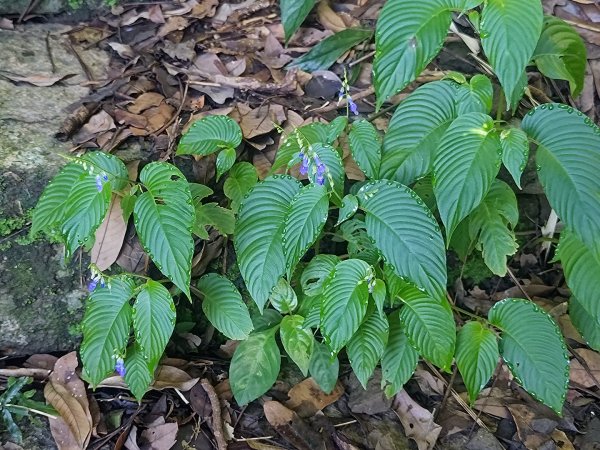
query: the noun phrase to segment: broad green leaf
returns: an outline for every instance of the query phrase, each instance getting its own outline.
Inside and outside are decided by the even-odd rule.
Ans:
[[[323,286],[335,267],[340,261],[339,257],[335,255],[325,254],[321,254],[315,256],[305,268],[302,273],[301,278],[301,284],[304,294],[308,296],[317,296],[321,294],[323,290]]]
[[[320,122],[316,122],[303,126],[299,127],[287,136],[283,141],[277,152],[276,157],[271,169],[272,173],[283,167],[288,166],[300,152],[308,149],[310,145],[329,143],[328,139],[330,131],[330,126]]]
[[[130,218],[133,213],[135,202],[138,196],[127,194],[120,198],[121,200],[120,205],[121,207],[123,219],[125,223],[128,223]]]
[[[21,444],[23,441],[22,433],[20,428],[16,423],[12,415],[10,410],[5,407],[0,410],[1,414],[2,412],[3,425],[8,433],[11,439],[15,441],[16,443]]]
[[[461,86],[449,80],[444,80],[425,84],[418,88],[404,100],[396,110],[393,115],[383,142],[381,166],[379,172],[381,178],[391,179],[409,185],[430,171],[433,158],[440,139],[450,124],[458,114],[457,101]]]
[[[481,112],[489,114],[492,108],[493,94],[493,88],[490,79],[483,75],[479,74],[472,77],[468,83],[461,84],[457,96],[458,115],[470,112]]]
[[[562,409],[569,383],[569,360],[563,337],[558,327],[551,317],[532,302],[526,300],[513,298],[503,300],[495,304],[488,314],[489,321],[501,330],[501,339],[499,345],[500,353],[518,382],[535,398],[553,409],[558,415],[562,415]]]
[[[224,194],[231,200],[231,207],[234,212],[237,212],[244,197],[248,192],[256,183],[258,179],[258,175],[255,167],[250,163],[244,162],[237,163],[231,168],[225,181],[223,187]]]
[[[438,53],[443,44],[451,22],[451,13],[444,0],[432,0],[425,2],[416,2],[408,0],[391,0],[386,2],[379,16],[376,29],[376,53],[373,68],[374,85],[377,97],[377,109],[390,97],[398,93],[409,83],[416,79],[424,69]]]
[[[517,225],[519,214],[516,196],[510,187],[503,181],[495,179],[488,193],[479,206],[470,214],[468,227],[471,239],[476,239],[481,249],[485,263],[492,272],[500,276],[505,276],[507,269],[507,256],[513,255],[518,248],[514,232],[508,225],[512,227]]]
[[[431,213],[423,204],[422,200],[411,190],[407,187],[395,182],[376,181],[366,184],[359,192],[358,196],[366,215],[365,220],[367,231],[386,261],[398,276],[406,278],[435,298],[446,298],[446,258],[443,240],[438,226]]]
[[[203,276],[198,282],[197,287],[203,294],[202,310],[208,319],[214,327],[230,339],[237,340],[245,340],[253,329],[253,325],[246,305],[243,301],[239,292],[230,280],[225,277],[212,273]]]
[[[346,349],[349,361],[354,372],[364,389],[366,389],[367,383],[384,352],[388,339],[389,326],[386,317],[372,311],[365,319],[358,330],[349,342]]]
[[[240,207],[235,229],[235,238],[234,242],[241,274],[252,297],[261,312],[273,288],[284,273],[286,268],[286,260],[284,255],[282,238],[285,221],[292,200],[299,191],[301,186],[299,182],[291,177],[275,175],[254,186]]]
[[[504,90],[507,101],[510,104],[519,83],[519,79],[530,61],[541,33],[543,21],[543,14],[541,0],[487,0],[483,9],[481,18],[480,33],[483,49]]]
[[[283,318],[281,314],[276,310],[271,308],[267,308],[262,313],[253,314],[251,318],[255,333],[256,332],[263,331],[274,327],[280,324]]]
[[[500,141],[502,148],[502,162],[509,172],[518,187],[521,188],[521,184],[520,180],[527,163],[529,154],[529,145],[528,138],[523,130],[516,128],[509,128],[501,132],[500,137]]]
[[[590,347],[597,351],[600,351],[600,322],[589,304],[585,304],[573,296],[569,302],[569,315],[573,324],[580,333]]]
[[[375,279],[373,285],[371,289],[371,294],[380,316],[384,317],[384,306],[387,294],[386,284],[383,280],[379,279]]]
[[[235,162],[237,156],[235,148],[231,147],[222,150],[218,153],[216,161],[216,180],[218,181],[222,175],[226,172],[232,167]]]
[[[536,160],[538,168],[538,176],[550,204],[567,227],[579,236],[588,248],[600,255],[600,177],[600,130],[589,118],[569,106],[560,104],[547,104],[535,108],[526,115],[522,123],[522,128],[538,146],[536,154]]]
[[[295,292],[285,278],[281,278],[272,290],[269,300],[273,307],[283,314],[290,314],[298,307],[298,300]]]
[[[344,184],[345,172],[342,160],[338,152],[334,148],[329,145],[319,144],[315,144],[313,147],[313,151],[317,154],[321,161],[326,167],[325,187],[329,190],[333,189],[334,194],[331,198],[332,202],[339,206],[341,206],[343,195],[344,197]],[[332,182],[334,186],[330,186]]]
[[[382,375],[382,387],[387,397],[390,398],[402,389],[403,385],[408,381],[416,369],[419,357],[418,352],[411,346],[400,321],[398,312],[396,311],[388,316],[389,328],[389,335],[387,344],[383,355],[381,359]]]
[[[156,367],[172,334],[174,328],[176,315],[174,302],[169,292],[162,284],[149,279],[139,292],[133,307],[133,327],[137,344],[151,371]]]
[[[321,323],[320,328],[327,344],[336,355],[342,347],[347,344],[358,329],[366,314],[369,295],[367,281],[373,274],[373,268],[364,261],[356,259],[348,259],[337,264],[332,275],[324,286],[324,290],[322,294]]]
[[[305,318],[298,315],[289,315],[284,317],[281,323],[280,332],[281,339],[284,349],[297,366],[298,366],[305,377],[308,375],[309,366],[315,341],[312,333],[310,329],[303,326]]]
[[[108,177],[108,183],[110,183],[112,191],[120,191],[126,187],[129,179],[129,175],[125,164],[116,156],[100,151],[95,151],[84,154],[79,160],[79,163],[84,165],[84,169],[89,170],[94,175],[105,173]]]
[[[452,313],[444,298],[441,302],[430,298],[414,288],[410,296],[402,296],[405,303],[400,312],[400,320],[411,345],[425,358],[444,370],[449,371],[454,355],[456,336],[456,329]]]
[[[473,403],[481,390],[487,383],[490,379],[495,369],[499,356],[498,346],[495,334],[486,327],[481,322],[470,321],[463,326],[458,333],[456,345],[456,362],[468,392],[470,403]]]
[[[310,49],[310,51],[293,61],[287,68],[298,68],[304,71],[309,72],[320,70],[326,70],[336,62],[336,60],[353,47],[363,41],[370,38],[372,34],[372,30],[359,28],[349,28],[338,32],[333,35],[326,38]]]
[[[566,80],[569,84],[572,96],[576,97],[580,94],[583,87],[587,58],[585,45],[581,37],[574,28],[561,19],[553,16],[545,16],[544,19],[542,32],[533,55],[533,59],[541,73],[550,78]]]
[[[282,0],[279,2],[281,11],[281,18],[284,30],[286,44],[305,19],[315,4],[317,0]]]
[[[192,197],[194,204],[200,203],[205,198],[213,194],[214,192],[212,189],[204,185],[197,183],[189,183],[189,186]]]
[[[373,125],[369,122],[365,120],[360,120],[352,123],[350,131],[348,136],[350,149],[354,160],[367,177],[372,179],[378,176],[381,163],[381,137]]]
[[[41,231],[51,231],[57,227],[63,219],[67,200],[77,181],[87,176],[87,171],[79,164],[71,163],[63,167],[60,171],[46,186],[33,212],[32,220],[31,233],[34,236]]]
[[[380,259],[379,252],[368,235],[365,222],[355,216],[355,217],[341,224],[340,230],[342,235],[342,239],[347,242],[347,251],[350,258],[360,259],[372,265],[376,265]]]
[[[356,212],[358,208],[358,199],[355,195],[347,194],[342,200],[342,206],[339,210],[338,222],[336,222],[336,226],[347,220],[353,216]]]
[[[147,391],[150,384],[153,380],[153,371],[151,372],[144,354],[136,344],[127,348],[127,355],[124,361],[126,371],[124,379],[136,399],[140,402]]]
[[[326,144],[333,145],[334,143],[345,130],[348,125],[348,118],[345,116],[338,116],[326,126],[328,127],[327,133],[327,137]]]
[[[422,199],[425,205],[433,213],[437,212],[437,205],[433,188],[433,178],[430,174],[426,176],[421,178],[412,186],[413,191]]]
[[[327,394],[332,392],[337,382],[339,371],[339,361],[336,355],[331,352],[326,344],[315,342],[309,366],[309,371],[311,376],[323,391]]]
[[[220,207],[217,203],[209,203],[205,204],[197,203],[195,206],[195,220],[193,226],[194,233],[203,238],[208,240],[208,234],[206,231],[206,226],[212,226],[216,229],[223,235],[233,234],[235,229],[235,218],[232,210]]]
[[[434,189],[441,218],[445,226],[447,242],[449,243],[455,228],[468,214],[476,208],[486,195],[499,169],[501,150],[499,139],[494,129],[493,120],[487,115],[480,113],[468,113],[457,118],[442,136],[439,148],[433,163],[434,173]]]
[[[129,339],[132,315],[132,309],[129,302],[134,293],[134,283],[129,277],[120,277],[110,279],[110,284],[103,288],[96,288],[89,296],[82,325],[83,335],[83,341],[80,349],[80,353],[83,364],[83,376],[94,388],[108,375],[114,371],[116,357],[124,352]]]
[[[227,116],[219,115],[213,115],[202,118],[196,121],[182,137],[177,148],[177,154],[192,154],[202,156],[207,156],[221,149],[236,148],[242,143],[242,133],[238,124],[232,119]]]
[[[134,209],[135,224],[141,243],[161,272],[190,298],[189,288],[192,258],[194,247],[191,231],[195,214],[189,186],[182,173],[175,167],[166,163],[154,162],[145,166],[140,175],[140,180],[148,190],[138,197]]]
[[[231,361],[229,372],[229,380],[234,397],[239,405],[244,405],[256,399],[268,391],[275,382],[279,373],[281,361],[281,355],[274,336],[277,330],[277,326],[267,330],[250,334],[247,340],[242,341],[237,348]]]
[[[573,293],[573,297],[570,302],[569,312],[573,323],[585,339],[589,341],[594,347],[598,347],[598,342],[596,338],[600,333],[600,294],[597,283],[600,278],[600,257],[589,249],[573,232],[566,230],[561,233],[557,253],[558,259],[560,259],[568,285]]]
[[[325,187],[315,184],[311,184],[302,187],[291,201],[288,213],[285,218],[282,239],[288,277],[290,280],[295,267],[306,252],[314,243],[320,234],[328,217],[328,211],[329,199]]]

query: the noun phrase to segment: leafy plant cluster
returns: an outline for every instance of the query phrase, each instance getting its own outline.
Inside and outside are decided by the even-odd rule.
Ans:
[[[480,250],[489,269],[500,276],[506,273],[506,259],[517,251],[514,229],[519,217],[515,191],[497,176],[503,164],[519,186],[533,144],[537,174],[550,203],[565,225],[557,251],[574,296],[569,303],[572,321],[594,350],[600,349],[600,311],[594,281],[600,274],[600,181],[600,129],[579,111],[562,104],[542,104],[530,110],[518,126],[490,117],[495,102],[501,118],[506,104],[514,111],[527,87],[525,68],[533,61],[546,76],[567,80],[574,96],[582,89],[585,47],[573,28],[556,18],[543,17],[540,0],[434,0],[427,2],[387,0],[377,24],[374,76],[378,105],[413,81],[440,50],[454,14],[468,14],[500,85],[494,102],[494,85],[485,75],[466,77],[456,72],[416,89],[396,109],[383,139],[370,122],[342,116],[327,124],[317,122],[297,128],[283,139],[269,177],[259,182],[253,165],[235,160],[243,138],[238,125],[226,116],[210,116],[195,122],[180,141],[177,154],[203,157],[216,153],[217,179],[226,174],[222,190],[230,200],[231,209],[204,201],[212,192],[208,187],[188,182],[175,166],[157,161],[144,166],[138,180],[130,180],[122,161],[98,151],[75,158],[49,183],[34,212],[32,232],[46,231],[63,237],[68,258],[80,245],[88,248],[112,201],[120,202],[126,221],[132,218],[144,249],[168,281],[159,282],[130,274],[108,276],[93,269],[94,280],[83,325],[84,338],[81,351],[85,377],[94,387],[117,367],[138,399],[145,393],[176,322],[172,295],[200,296],[205,317],[226,337],[241,341],[230,364],[230,383],[238,404],[245,404],[266,392],[278,378],[282,355],[279,343],[289,358],[326,391],[332,391],[338,377],[340,352],[345,351],[351,366],[364,387],[379,363],[383,374],[382,388],[390,397],[401,389],[422,357],[448,372],[455,361],[472,401],[491,378],[500,355],[526,390],[560,414],[568,385],[569,361],[564,340],[555,322],[532,301],[508,298],[494,305],[487,318],[473,317],[456,328],[455,315],[461,316],[447,296],[446,250],[451,247],[461,256]],[[211,272],[192,282],[191,271],[196,239],[208,239],[207,226],[233,237],[238,265],[246,287],[260,314],[251,314],[238,289],[225,277]],[[288,40],[315,2],[282,1],[282,17]],[[340,145],[347,140],[353,158],[367,181],[353,184],[346,181]],[[291,176],[297,165],[306,182]],[[326,39],[313,52],[332,46]]]

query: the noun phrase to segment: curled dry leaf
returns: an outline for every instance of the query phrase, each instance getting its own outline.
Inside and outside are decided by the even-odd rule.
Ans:
[[[177,438],[178,427],[177,423],[163,423],[161,424],[153,425],[141,433],[142,438],[145,440],[148,445],[143,447],[148,450],[168,450],[176,444]]]
[[[135,114],[139,114],[148,109],[152,107],[158,106],[165,100],[164,96],[158,93],[154,92],[146,92],[137,97],[133,104],[129,105],[128,108],[129,112]]]
[[[30,84],[35,86],[42,87],[48,87],[53,85],[59,82],[75,76],[77,74],[53,75],[46,75],[42,74],[36,75],[23,76],[15,74],[9,72],[1,71],[0,76],[4,77],[12,81],[17,82],[21,82]]]
[[[600,381],[600,354],[591,350],[583,348],[574,350],[576,354],[587,364],[589,371],[575,358],[571,360],[570,376],[570,380],[579,384],[586,388],[590,388],[599,385]]]
[[[289,408],[295,411],[300,417],[310,417],[319,411],[338,400],[344,394],[344,389],[339,380],[330,395],[323,392],[312,377],[304,380],[293,387],[288,393],[289,400],[284,404]]]
[[[308,424],[293,411],[276,401],[266,401],[263,407],[266,419],[273,428],[288,442],[295,448],[302,450],[316,450],[322,448],[322,441],[320,435],[310,428]]]
[[[96,232],[94,245],[91,252],[91,261],[98,266],[99,270],[103,271],[109,268],[117,259],[121,250],[127,229],[127,225],[124,220],[121,205],[121,197],[113,193],[109,210],[102,223]]]
[[[198,382],[199,378],[193,378],[184,371],[172,366],[160,365],[155,373],[155,380],[150,386],[150,388],[159,391],[170,388],[185,392],[189,391]],[[127,389],[127,386],[122,377],[118,376],[112,376],[105,379],[100,383],[99,387],[107,387]]]
[[[243,134],[244,138],[248,139],[268,133],[275,129],[275,125],[280,125],[286,118],[283,106],[276,104],[269,104],[261,106],[255,109],[251,109],[249,105],[240,103],[234,111],[230,115],[234,120],[238,121]]]
[[[392,407],[398,416],[403,426],[406,436],[414,440],[417,444],[419,450],[431,450],[434,446],[442,429],[439,425],[434,422],[433,414],[418,404],[407,394],[405,390],[401,390],[393,399]]]

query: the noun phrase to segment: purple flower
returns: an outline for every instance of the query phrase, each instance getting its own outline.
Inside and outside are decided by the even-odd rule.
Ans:
[[[338,102],[342,102],[341,101],[345,96],[346,95],[344,86],[342,85],[338,94]]]
[[[123,358],[119,357],[118,357],[116,361],[115,367],[115,371],[122,377],[124,377],[126,373],[126,369],[125,367]]]
[[[100,287],[103,288],[106,286],[105,282],[103,278],[101,278],[100,281]]]
[[[317,175],[320,176],[324,175],[326,168],[324,164],[320,163],[317,166]]]
[[[316,184],[323,186],[325,183],[325,179],[323,174],[321,174],[317,173],[317,176],[315,180]]]
[[[101,192],[103,189],[103,183],[102,179],[100,175],[96,175],[96,187],[99,192]]]
[[[351,98],[352,97],[348,96],[347,99],[350,110],[354,115],[358,115],[359,114],[357,105],[356,104]]]
[[[309,159],[307,155],[303,153],[300,153],[299,155],[302,159],[302,163],[299,171],[301,175],[306,175],[308,172],[309,163]]]
[[[96,288],[97,284],[97,280],[96,279],[92,279],[88,284],[88,290],[89,292],[93,292]]]
[[[108,175],[104,172],[102,172],[101,176],[103,181],[105,182],[108,181]]]

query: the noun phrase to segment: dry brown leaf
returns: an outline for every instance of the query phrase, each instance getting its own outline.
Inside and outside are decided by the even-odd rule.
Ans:
[[[198,382],[199,378],[193,378],[188,374],[182,370],[172,366],[160,365],[155,375],[155,380],[151,387],[152,389],[159,390],[170,388],[175,388],[184,392],[189,390]]]
[[[58,359],[57,357],[49,354],[37,354],[29,357],[23,364],[24,367],[29,368],[36,368],[48,370],[52,370],[54,368],[55,364]]]
[[[148,19],[152,22],[157,24],[161,24],[165,23],[165,19],[163,14],[162,11],[161,5],[157,4],[156,5],[152,5],[148,10]]]
[[[275,125],[280,125],[286,118],[283,106],[276,104],[269,104],[253,109],[247,104],[240,103],[234,111],[229,116],[238,122],[244,137],[248,139],[268,133],[275,129]]]
[[[158,106],[166,99],[163,95],[156,92],[146,92],[137,97],[133,104],[129,105],[128,108],[129,112],[135,114],[139,114],[148,109],[152,107]]]
[[[169,450],[177,443],[177,437],[178,427],[177,423],[164,423],[152,426],[142,432],[141,435],[149,445],[144,447],[149,450]]]
[[[342,17],[335,12],[330,6],[329,1],[325,0],[318,3],[317,12],[318,21],[327,29],[337,33],[348,28]]]
[[[115,124],[111,116],[105,110],[100,110],[99,112],[91,116],[89,120],[72,138],[73,142],[77,144],[86,142],[96,137],[96,135],[102,132],[113,130],[116,128]]]
[[[123,212],[121,206],[121,197],[113,193],[108,212],[102,223],[95,233],[95,240],[94,245],[91,251],[91,262],[95,264],[100,271],[107,270],[117,259],[121,250],[127,229],[127,225],[123,217]]]
[[[473,406],[474,409],[495,417],[508,419],[511,416],[506,407],[506,403],[505,398],[511,395],[506,391],[495,388],[486,388],[481,391]]]
[[[531,450],[537,450],[541,448],[546,448],[548,441],[551,441],[550,434],[556,427],[557,422],[551,419],[544,417],[527,405],[521,404],[507,406],[516,425],[518,436],[526,447]]]
[[[42,87],[48,87],[53,85],[61,81],[72,77],[77,74],[53,75],[46,75],[42,74],[38,75],[23,76],[3,71],[0,71],[0,76],[4,77],[12,81],[17,82],[21,82],[31,84],[35,86]]]
[[[576,450],[572,442],[571,442],[563,431],[557,429],[552,432],[551,437],[556,445],[557,449],[564,450]]]
[[[438,438],[442,428],[434,422],[433,414],[418,404],[407,394],[405,390],[401,390],[393,399],[392,407],[398,416],[403,426],[406,436],[414,440],[417,444],[419,450],[431,450],[434,446]]]
[[[128,45],[119,43],[117,42],[111,42],[108,44],[121,58],[126,59],[133,59],[136,55],[136,54],[132,47]]]
[[[330,395],[323,392],[312,377],[304,380],[290,389],[288,393],[289,400],[284,404],[289,408],[295,411],[300,417],[311,417],[317,412],[323,409],[329,405],[337,401],[344,393],[344,389],[339,380]]]
[[[422,391],[427,395],[443,395],[445,391],[445,386],[443,382],[439,379],[434,377],[431,373],[425,370],[421,369],[417,369],[414,373],[414,377]]]
[[[184,30],[189,25],[189,21],[187,18],[176,16],[172,17],[168,17],[165,23],[159,28],[157,35],[159,37],[163,37],[175,31],[180,30]]]
[[[575,358],[571,360],[570,375],[570,380],[588,388],[599,385],[597,381],[600,381],[600,354],[588,349],[583,348],[575,350],[575,353],[585,361],[593,376],[592,377],[579,361]]]
[[[265,178],[268,174],[272,166],[271,160],[270,162],[263,153],[256,153],[253,157],[253,164],[257,171],[258,175],[261,180]]]
[[[128,125],[138,128],[144,128],[147,126],[148,122],[147,118],[140,114],[134,114],[130,112],[120,109],[115,109],[114,114],[116,121],[120,124]]]
[[[7,18],[0,18],[0,29],[10,30],[14,30],[14,26],[13,21]]]
[[[293,411],[276,401],[268,401],[263,404],[265,416],[270,425],[288,442],[295,448],[302,450],[317,450],[322,448],[322,441],[320,435],[313,430]]]
[[[76,352],[72,352],[56,360],[53,372],[50,377],[50,381],[46,385],[44,391],[45,398],[56,410],[60,414],[60,418],[52,419],[55,439],[60,450],[85,449],[90,440],[93,424],[84,384],[75,372],[78,364]]]
[[[175,112],[174,108],[163,101],[158,107],[153,107],[148,109],[142,114],[147,118],[148,122],[146,129],[148,132],[153,133],[159,130],[165,126],[169,121],[172,117]]]

